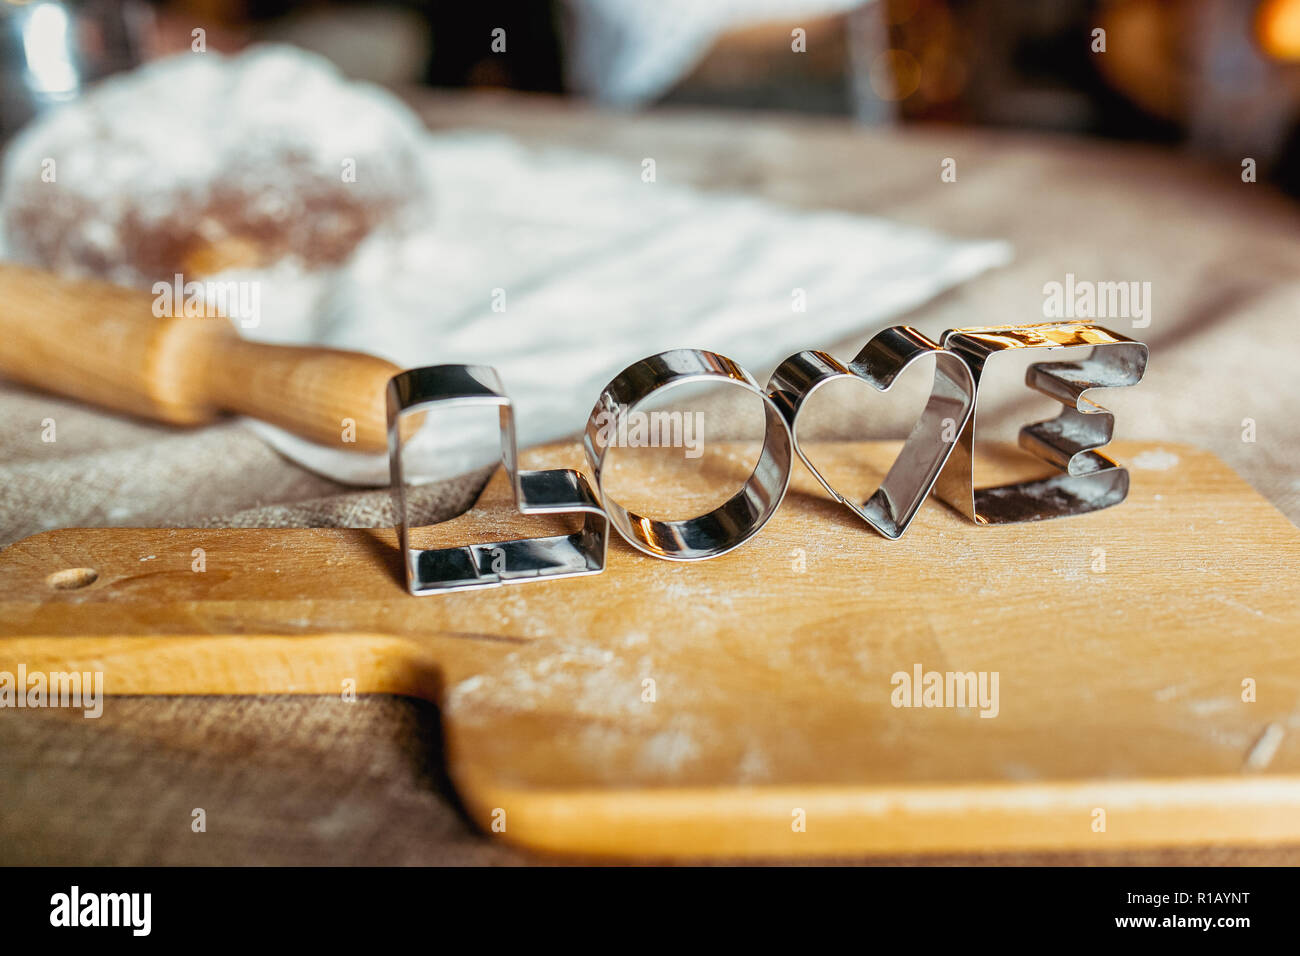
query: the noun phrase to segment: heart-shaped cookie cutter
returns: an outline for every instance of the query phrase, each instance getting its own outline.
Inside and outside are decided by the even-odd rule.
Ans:
[[[1018,435],[1021,447],[1064,472],[1042,479],[979,489],[974,484],[974,453],[976,414],[971,415],[935,491],[945,502],[980,525],[1011,523],[1083,514],[1118,504],[1126,498],[1129,487],[1128,471],[1095,450],[1111,442],[1115,416],[1084,396],[1090,389],[1131,386],[1142,379],[1148,359],[1148,346],[1099,326],[1073,321],[1020,326],[951,329],[944,333],[942,344],[966,361],[978,387],[990,358],[1007,351],[1093,346],[1088,357],[1080,361],[1061,361],[1032,364],[1026,372],[1026,385],[1065,405],[1058,417],[1024,426]]]
[[[767,390],[790,427],[796,452],[827,492],[890,540],[902,537],[943,469],[974,409],[976,383],[963,360],[909,326],[895,326],[879,332],[847,366],[823,351],[802,351],[786,359],[771,376]],[[881,484],[861,505],[835,489],[804,452],[798,441],[798,422],[804,406],[817,390],[832,380],[847,378],[863,381],[881,393],[888,392],[904,369],[928,356],[934,356],[934,375],[930,398]]]
[[[495,369],[485,366],[443,365],[406,370],[390,379],[387,392],[387,426],[394,515],[407,588],[412,595],[481,588],[598,573],[605,567],[609,523],[585,476],[574,470],[519,471],[513,407]],[[525,515],[580,513],[584,517],[581,530],[573,534],[513,540],[431,550],[412,549],[402,457],[402,439],[399,426],[405,414],[434,407],[496,406],[499,410],[501,460],[511,483],[518,512]]]

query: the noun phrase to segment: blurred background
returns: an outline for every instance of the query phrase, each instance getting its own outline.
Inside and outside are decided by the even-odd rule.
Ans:
[[[1257,306],[1267,323],[1289,323],[1300,176],[1300,0],[513,0],[351,3],[280,0],[33,0],[0,3],[0,134],[7,140],[0,190],[0,256],[63,276],[90,276],[144,289],[179,275],[241,281],[260,303],[240,334],[263,342],[354,349],[406,366],[455,360],[496,366],[521,406],[521,442],[540,443],[572,433],[599,385],[637,356],[687,344],[724,351],[762,377],[795,348],[839,348],[847,359],[872,331],[901,320],[937,336],[945,327],[1057,318],[1043,298],[1053,282],[1122,280],[1148,292],[1142,313],[1079,315],[1147,330],[1171,384],[1142,398],[1142,432],[1211,442],[1240,467],[1239,422],[1259,412],[1226,404],[1210,439],[1197,412],[1171,417],[1169,395],[1203,375],[1207,333],[1234,335]],[[316,473],[348,484],[383,485],[388,463],[255,425],[278,450]],[[1300,500],[1300,486],[1276,460],[1260,471],[1276,498]],[[1023,399],[1008,398],[1007,436],[1024,420]],[[881,434],[906,433],[906,412],[884,419]],[[1243,388],[1241,377],[1225,372],[1216,388]]]
[[[85,3],[4,3],[4,129],[9,133],[40,105],[73,94],[76,86],[140,60],[193,48],[197,26],[208,49],[231,52],[259,40],[285,41],[327,56],[349,76],[395,86],[504,89],[578,97],[625,109],[680,104],[849,116],[870,125],[944,122],[1020,128],[1174,144],[1208,157],[1256,159],[1260,176],[1300,193],[1300,0],[868,0],[505,0],[350,4],[285,0],[175,0],[155,3],[91,0]],[[75,53],[58,53],[76,32]],[[488,45],[498,28],[504,50]],[[66,28],[58,10],[70,10]]]

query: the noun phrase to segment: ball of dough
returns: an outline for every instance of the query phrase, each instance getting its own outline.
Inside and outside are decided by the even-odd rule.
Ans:
[[[399,229],[428,217],[432,199],[420,154],[425,126],[398,98],[374,86],[346,81],[327,60],[289,46],[262,46],[231,58],[213,52],[182,54],[107,80],[81,98],[43,115],[22,131],[6,152],[0,198],[0,224],[8,257],[71,274],[96,276],[135,286],[174,276],[211,274],[232,267],[257,268],[291,258],[310,270],[343,262],[362,239],[381,226]]]

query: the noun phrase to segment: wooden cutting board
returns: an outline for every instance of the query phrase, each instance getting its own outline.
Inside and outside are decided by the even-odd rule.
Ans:
[[[542,851],[631,858],[843,857],[877,853],[1300,841],[1300,532],[1212,454],[1185,445],[1117,443],[1110,450],[1133,471],[1128,502],[1097,514],[1028,525],[977,528],[932,499],[901,542],[883,540],[830,500],[800,465],[783,508],[753,542],[720,559],[683,565],[642,557],[615,537],[604,575],[418,598],[406,596],[391,532],[329,529],[239,530],[72,529],[36,535],[0,552],[0,672],[102,671],[108,694],[398,693],[428,698],[442,707],[450,773],[469,812],[488,834]],[[739,482],[752,447],[713,445],[690,476],[667,469],[664,458],[628,462],[624,476],[673,517],[701,510],[723,481]],[[499,473],[474,512],[420,533],[425,546],[553,532],[559,520],[518,517]],[[901,678],[925,671],[998,673],[996,717],[976,707],[894,706]],[[815,445],[810,453],[837,486],[869,491],[893,456],[896,443]],[[581,460],[577,445],[526,452],[524,467],[572,467]],[[1025,459],[1003,449],[983,477],[996,481],[1023,474]]]

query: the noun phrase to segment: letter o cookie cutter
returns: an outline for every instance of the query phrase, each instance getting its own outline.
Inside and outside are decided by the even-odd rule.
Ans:
[[[1025,425],[1018,434],[1021,447],[1063,472],[1046,478],[980,489],[974,486],[974,446],[977,414],[973,412],[963,430],[951,460],[941,476],[936,491],[946,503],[979,525],[1002,524],[1084,514],[1121,503],[1129,491],[1129,473],[1112,459],[1095,451],[1112,441],[1114,414],[1084,396],[1091,389],[1132,386],[1143,378],[1148,358],[1148,346],[1099,326],[1074,321],[1017,326],[951,329],[944,333],[942,344],[965,360],[978,387],[988,361],[1000,352],[1024,349],[1055,349],[1092,345],[1092,351],[1084,360],[1034,363],[1026,370],[1026,385],[1060,402],[1064,407],[1056,418]]]
[[[676,349],[655,354],[630,365],[605,386],[590,414],[584,436],[584,445],[602,506],[616,530],[635,548],[655,557],[679,561],[701,560],[722,555],[740,546],[759,531],[776,511],[788,489],[793,463],[793,436],[777,405],[744,368],[729,358],[709,351],[690,349]],[[763,447],[754,469],[739,491],[715,510],[692,518],[662,521],[631,513],[603,491],[602,475],[609,444],[601,438],[602,422],[616,423],[656,392],[675,386],[703,382],[724,383],[738,386],[758,396],[763,401],[765,420]]]
[[[971,372],[963,360],[909,326],[893,326],[876,334],[847,366],[825,352],[810,350],[799,352],[785,360],[772,375],[767,389],[789,424],[797,454],[826,491],[887,538],[895,540],[903,535],[938,478],[974,410],[976,385]],[[844,377],[865,382],[879,392],[887,392],[906,369],[929,354],[935,356],[934,376],[930,397],[886,475],[875,492],[860,505],[837,491],[803,452],[798,440],[797,423],[804,405],[822,385]]]
[[[412,595],[500,586],[505,584],[599,573],[605,568],[608,522],[584,475],[574,470],[519,471],[512,404],[495,369],[486,366],[444,365],[407,370],[392,377],[387,388],[387,416],[390,469],[394,515],[407,588]],[[496,406],[499,411],[502,462],[512,486],[518,512],[525,515],[581,513],[584,523],[578,533],[429,550],[411,549],[399,423],[404,413],[434,406]]]

